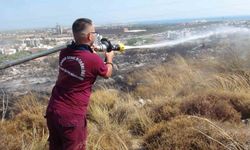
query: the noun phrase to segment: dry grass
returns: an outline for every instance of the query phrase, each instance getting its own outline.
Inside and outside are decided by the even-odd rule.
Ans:
[[[88,145],[88,149],[103,150],[126,150],[131,149],[131,138],[129,132],[126,128],[124,121],[128,119],[128,116],[131,112],[130,108],[126,106],[125,100],[120,98],[118,95],[118,91],[114,90],[107,90],[103,90],[94,92],[91,98],[91,104],[90,104],[88,117],[89,121],[89,130]]]
[[[139,72],[137,72],[131,75],[128,82],[131,84],[136,85],[136,88],[134,92],[135,96],[152,99],[152,98],[159,97],[164,97],[166,96],[171,97],[175,96],[177,91],[181,88],[188,82],[193,81],[192,77],[196,75],[198,79],[198,73],[194,70],[192,68],[187,62],[185,59],[178,55],[175,57],[169,62],[160,66],[152,68],[148,68]]]
[[[144,136],[144,148],[150,150],[156,150],[191,149],[208,150],[206,149],[221,150],[225,149],[236,150],[241,150],[246,149],[246,145],[239,142],[235,139],[233,135],[230,135],[225,131],[219,127],[209,120],[204,118],[189,116],[180,116],[168,122],[161,122],[152,127]]]
[[[46,145],[48,136],[47,128],[45,123],[44,114],[45,108],[43,103],[41,103],[42,100],[38,101],[37,96],[33,94],[29,94],[20,98],[20,100],[15,104],[14,109],[16,114],[14,118],[10,120],[5,121],[1,123],[1,131],[0,138],[1,140],[0,149],[23,149],[27,150],[46,149]]]
[[[154,122],[154,123],[158,123],[164,120],[164,121],[168,121],[177,116],[181,114],[180,105],[180,101],[176,99],[172,100],[171,99],[169,100],[165,98],[166,99],[160,99],[155,101],[147,107],[149,114],[148,112],[148,116],[150,116]]]
[[[218,92],[213,91],[213,92],[198,94],[200,95],[191,96],[182,102],[181,106],[180,107],[181,111],[185,114],[192,115],[204,116],[211,119],[223,121],[239,122],[241,121],[241,117],[240,113],[235,110],[233,106],[230,102],[231,97],[225,94],[225,95],[217,93]]]
[[[104,128],[100,129],[93,124],[89,123],[90,124],[89,126],[88,145],[88,149],[99,150],[126,150],[131,149],[131,138],[128,131],[124,130],[123,126],[119,126],[115,124],[112,124],[111,126]]]

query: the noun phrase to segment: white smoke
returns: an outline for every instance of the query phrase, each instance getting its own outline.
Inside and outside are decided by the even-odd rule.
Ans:
[[[138,46],[125,46],[126,49],[134,49],[155,48],[166,47],[171,46],[169,47],[174,46],[183,43],[193,41],[200,39],[202,39],[210,37],[216,35],[231,34],[242,33],[246,34],[250,34],[250,29],[246,28],[236,27],[219,27],[221,28],[213,29],[215,30],[205,32],[201,34],[195,35],[194,35],[180,39],[169,41],[167,41],[155,44],[151,44]]]

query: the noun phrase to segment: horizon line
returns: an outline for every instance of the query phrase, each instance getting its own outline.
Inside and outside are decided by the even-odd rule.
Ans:
[[[162,23],[165,24],[182,23],[187,23],[192,21],[206,19],[204,20],[211,21],[220,21],[233,20],[235,19],[240,20],[244,18],[244,19],[248,20],[249,19],[250,21],[250,15],[238,15],[236,16],[221,16],[201,17],[187,18],[183,18],[159,19],[144,20],[138,21],[131,21],[124,23],[126,22],[118,22],[102,23],[98,23],[94,26],[101,26],[116,25],[133,24],[158,24]],[[41,26],[39,27],[29,27],[25,28],[7,29],[0,29],[0,32],[7,32],[23,30],[36,30],[40,29],[53,28],[53,26],[49,26],[45,27],[46,26]],[[72,25],[58,24],[64,27],[68,27]],[[58,25],[57,24],[56,22],[54,26]]]

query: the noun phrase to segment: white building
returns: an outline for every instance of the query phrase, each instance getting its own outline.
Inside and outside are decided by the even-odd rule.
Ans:
[[[168,31],[167,36],[167,38],[173,40],[178,38],[178,35],[176,31]]]
[[[26,39],[25,39],[23,43],[27,45],[29,47],[38,47],[39,46],[41,42],[40,43],[41,39],[40,38],[36,38],[32,39],[28,38]]]
[[[15,49],[5,49],[4,52],[5,55],[11,55],[16,53],[18,51]]]
[[[0,49],[0,54],[4,54],[4,50],[2,49]]]
[[[143,29],[133,30],[129,30],[128,28],[124,28],[124,32],[127,33],[134,33],[145,32],[148,31]]]

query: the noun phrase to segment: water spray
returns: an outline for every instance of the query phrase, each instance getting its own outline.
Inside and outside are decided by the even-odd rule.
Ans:
[[[178,45],[182,43],[193,41],[200,39],[202,39],[210,37],[214,35],[229,34],[242,33],[246,33],[250,34],[250,30],[247,28],[228,27],[227,27],[223,27],[225,28],[218,28],[214,31],[205,32],[205,33],[195,35],[183,38],[170,41],[164,41],[159,43],[153,44],[144,45],[136,46],[125,46],[126,51],[127,50],[132,49],[144,49],[157,48],[173,46]]]

